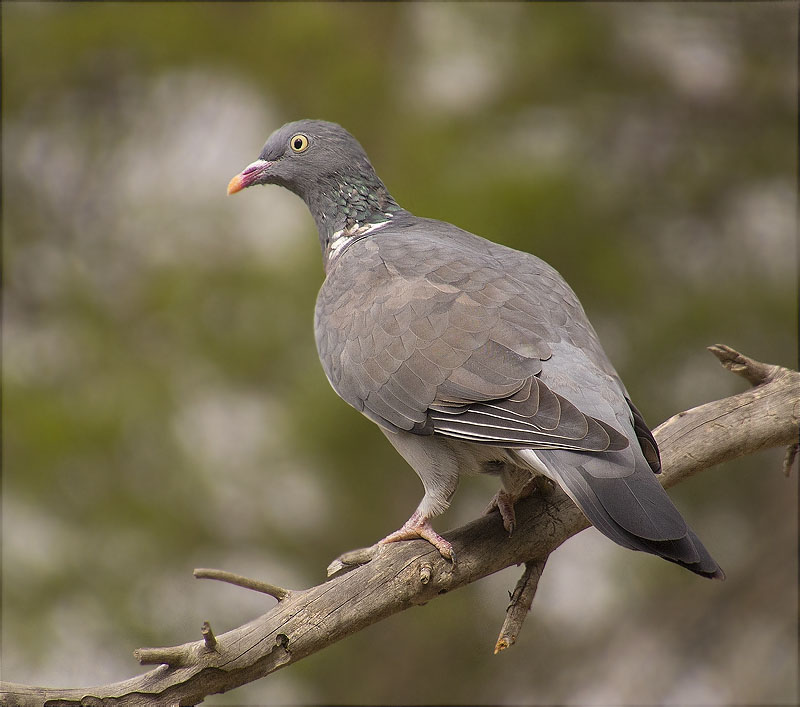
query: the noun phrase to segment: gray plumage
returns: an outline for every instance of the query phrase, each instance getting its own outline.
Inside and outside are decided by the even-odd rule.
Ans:
[[[513,528],[513,504],[532,474],[542,474],[557,482],[601,532],[622,546],[659,555],[704,576],[723,577],[723,573],[673,505],[653,474],[661,471],[657,444],[605,353],[575,294],[553,268],[534,256],[487,241],[448,223],[414,216],[396,203],[376,174],[359,143],[339,125],[305,119],[282,127],[270,137],[258,159],[230,182],[231,193],[253,184],[279,183],[304,199],[317,225],[327,275],[316,304],[315,331],[320,360],[331,385],[344,400],[373,420],[420,477],[426,490],[422,502],[405,526],[385,541],[421,536],[430,540],[446,555],[452,553],[448,543],[431,529],[429,519],[447,508],[462,473],[497,472],[504,487],[496,501],[508,529]]]

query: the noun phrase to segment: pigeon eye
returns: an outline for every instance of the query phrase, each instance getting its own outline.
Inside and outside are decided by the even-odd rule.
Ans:
[[[297,134],[291,138],[290,143],[291,148],[294,152],[299,153],[303,152],[308,148],[309,144],[308,138],[302,134]]]

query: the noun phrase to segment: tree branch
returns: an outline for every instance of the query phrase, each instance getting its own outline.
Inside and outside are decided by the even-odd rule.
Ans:
[[[197,576],[212,577],[271,594],[280,600],[272,610],[240,627],[215,637],[209,626],[204,625],[201,640],[170,648],[141,649],[135,653],[142,663],[163,662],[158,668],[120,683],[85,689],[44,688],[7,683],[0,684],[0,701],[9,707],[88,705],[194,705],[208,695],[233,689],[295,662],[390,615],[428,601],[509,566],[526,562],[526,570],[514,594],[497,646],[499,651],[513,643],[527,613],[545,560],[565,540],[590,524],[559,488],[544,496],[531,496],[516,505],[517,528],[509,538],[496,515],[485,516],[447,534],[459,559],[455,566],[445,560],[425,541],[394,543],[343,559],[373,559],[308,590],[290,592],[265,583],[214,570],[198,570]],[[771,447],[790,446],[785,465],[794,463],[800,416],[800,373],[754,361],[724,346],[713,346],[711,350],[728,369],[748,379],[755,387],[742,393],[689,410],[672,417],[654,431],[661,450],[663,469],[660,479],[666,488],[718,463]],[[346,561],[337,571],[348,569]]]
[[[267,594],[271,596],[279,601],[283,601],[291,595],[291,591],[269,583],[221,570],[216,569],[198,568],[193,571],[193,576],[197,578],[206,579],[212,579],[229,583],[247,589]]]
[[[727,369],[754,383],[755,387],[742,393],[679,413],[666,421],[654,431],[660,449],[664,471],[660,481],[667,488],[700,471],[741,456],[752,454],[767,448],[796,445],[798,438],[798,425],[800,421],[800,374],[795,371],[754,361],[723,345],[708,347]]]
[[[530,610],[538,584],[544,569],[546,559],[525,562],[525,571],[516,586],[514,591],[510,596],[510,603],[506,611],[506,618],[501,629],[494,651],[496,654],[510,647],[515,643],[527,615]]]

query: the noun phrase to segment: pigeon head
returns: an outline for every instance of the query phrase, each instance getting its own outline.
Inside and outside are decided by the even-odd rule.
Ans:
[[[257,159],[230,180],[227,193],[232,194],[257,184],[274,184],[287,188],[305,201],[318,227],[323,254],[327,261],[332,243],[391,217],[401,210],[379,178],[359,142],[347,131],[337,124],[318,120],[301,120],[285,124],[270,136]]]
[[[335,123],[313,120],[301,120],[285,124],[271,135],[264,146],[257,160],[230,181],[228,188],[229,195],[256,184],[278,184],[302,196],[319,180],[337,174],[351,173],[365,175],[374,174],[374,170],[360,144],[351,134]]]

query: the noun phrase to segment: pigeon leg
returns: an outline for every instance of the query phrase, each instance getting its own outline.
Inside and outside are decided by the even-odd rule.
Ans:
[[[446,540],[437,533],[432,527],[429,519],[422,516],[417,510],[402,527],[379,541],[379,544],[387,544],[391,542],[421,538],[431,543],[440,553],[445,558],[455,563],[455,557],[451,543]]]
[[[502,519],[504,527],[507,532],[511,536],[516,525],[515,513],[514,509],[515,497],[511,494],[502,489],[497,492],[484,512],[484,515],[488,515],[496,509],[498,510]]]
[[[516,525],[514,505],[520,500],[536,492],[544,494],[551,489],[551,482],[545,476],[534,475],[529,478],[515,491],[509,491],[503,488],[498,491],[484,511],[484,515],[490,515],[496,508],[501,516],[504,526],[510,537]]]

